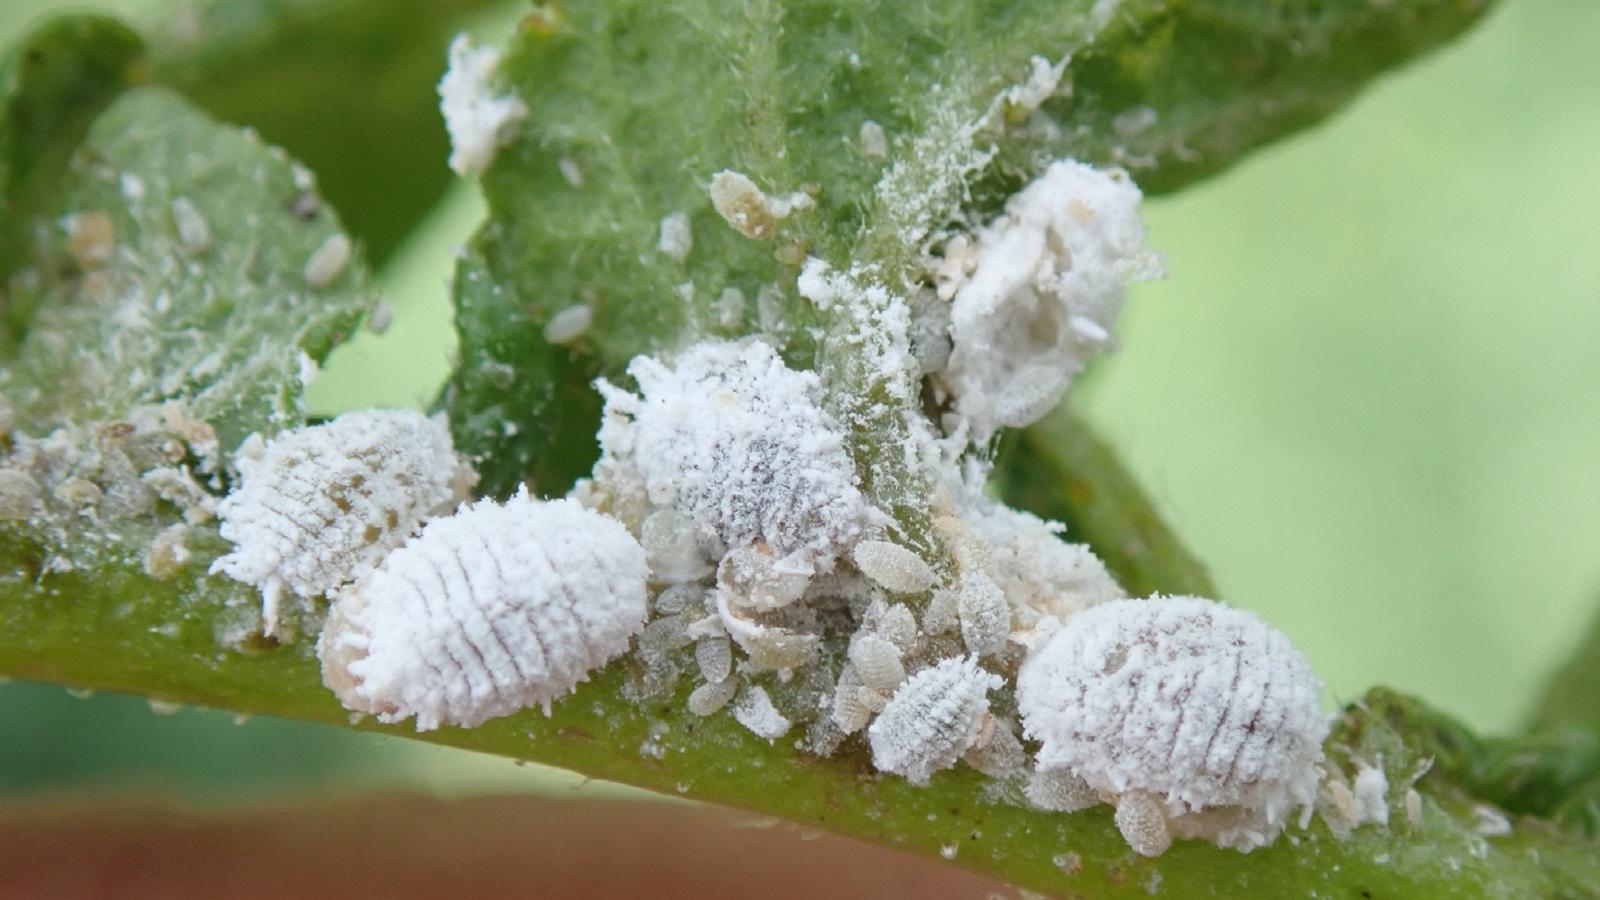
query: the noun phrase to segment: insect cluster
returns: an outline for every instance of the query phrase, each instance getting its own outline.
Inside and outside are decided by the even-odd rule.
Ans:
[[[1123,594],[1096,558],[1032,516],[1004,509],[965,483],[951,483],[931,547],[916,548],[885,526],[888,518],[866,504],[837,426],[822,406],[816,376],[790,369],[771,347],[759,341],[707,341],[666,359],[639,357],[629,366],[639,393],[602,383],[607,402],[601,433],[602,459],[577,496],[626,523],[646,547],[657,592],[651,620],[639,642],[645,672],[635,690],[648,697],[669,691],[684,668],[700,675],[687,707],[697,715],[713,715],[729,705],[736,719],[769,741],[800,726],[799,745],[826,755],[853,734],[863,734],[878,768],[920,782],[961,762],[1020,777],[1024,762],[1008,695],[996,709],[989,699],[1021,661],[1028,643],[1077,609]]]
[[[235,547],[215,568],[261,588],[269,633],[285,593],[332,599],[318,646],[325,682],[347,708],[391,723],[414,717],[418,730],[480,722],[554,701],[637,642],[623,692],[643,704],[673,703],[684,675],[694,683],[683,702],[693,716],[727,715],[758,738],[829,756],[848,741],[868,751],[875,770],[921,785],[962,764],[996,781],[996,795],[1063,812],[1107,802],[1134,851],[1159,855],[1176,835],[1247,850],[1272,842],[1295,812],[1315,802],[1322,777],[1320,683],[1285,637],[1248,614],[1193,597],[1131,600],[1089,548],[1062,540],[1062,526],[1006,507],[983,494],[989,457],[973,449],[1003,427],[1029,424],[1055,403],[1088,358],[1107,344],[1128,283],[1160,272],[1138,215],[1139,192],[1126,176],[1063,160],[1012,198],[1001,216],[967,236],[946,237],[914,309],[862,273],[797,258],[794,289],[822,315],[848,322],[881,392],[934,404],[945,416],[908,412],[910,439],[877,449],[928,480],[905,495],[928,513],[915,528],[878,508],[904,505],[859,458],[860,407],[815,373],[793,367],[767,339],[706,339],[630,362],[631,386],[596,382],[604,401],[598,463],[566,500],[484,500],[441,515],[462,497],[462,468],[441,425],[412,413],[358,413],[279,437],[238,462],[242,484],[217,510]],[[459,168],[479,169],[527,109],[485,91],[496,61],[457,42],[442,90]],[[776,219],[813,202],[808,194],[770,198],[747,177],[724,170],[710,184],[711,205],[734,228],[755,241],[771,237]],[[657,250],[677,265],[694,247],[687,212],[661,219]],[[591,326],[594,311],[579,303],[546,323],[551,342],[575,340]],[[1035,105],[1054,89],[1062,71],[1041,61],[1018,103]],[[655,734],[640,752],[661,753]]]
[[[393,723],[414,716],[419,731],[450,724],[470,727],[533,705],[545,707],[623,651],[645,620],[647,568],[643,549],[619,523],[568,501],[541,502],[522,492],[503,505],[487,499],[447,514],[475,479],[456,455],[442,423],[410,411],[376,410],[346,413],[328,423],[290,431],[235,457],[242,481],[218,506],[222,534],[236,546],[213,569],[262,590],[264,632],[285,637],[279,611],[284,592],[332,600],[318,646],[325,682],[347,708]]]

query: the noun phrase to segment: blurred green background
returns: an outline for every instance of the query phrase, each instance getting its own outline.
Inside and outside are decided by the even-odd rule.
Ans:
[[[1546,674],[1565,657],[1600,595],[1600,124],[1599,5],[1581,0],[1509,1],[1462,42],[1378,85],[1331,123],[1260,153],[1229,174],[1146,208],[1153,243],[1169,254],[1171,280],[1137,289],[1119,331],[1125,347],[1083,381],[1077,396],[1215,574],[1227,600],[1258,611],[1293,637],[1342,703],[1378,682],[1416,693],[1487,731],[1515,729]],[[134,785],[214,802],[325,785],[412,785],[447,793],[493,789],[576,790],[578,777],[373,735],[196,710],[156,716],[142,699],[72,696],[57,687],[10,684],[0,688],[0,791]],[[425,402],[445,375],[451,351],[447,288],[453,253],[482,212],[473,188],[457,184],[379,276],[396,314],[386,336],[363,336],[335,354],[311,394],[316,411]],[[66,4],[9,0],[0,5],[0,41],[7,41],[33,17]],[[89,5],[137,13],[140,0]]]

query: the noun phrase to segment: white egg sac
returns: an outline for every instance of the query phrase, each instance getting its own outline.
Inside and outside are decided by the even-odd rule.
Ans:
[[[1072,160],[1059,160],[1008,200],[1004,214],[977,232],[975,247],[956,241],[947,250],[945,269],[958,273],[971,265],[971,274],[956,283],[949,316],[953,344],[943,381],[976,441],[985,441],[1000,427],[1021,427],[1032,423],[1057,404],[1073,376],[1096,354],[1112,344],[1111,333],[1129,283],[1160,277],[1162,260],[1144,247],[1145,229],[1139,214],[1140,192],[1123,170],[1102,171]]]
[[[454,452],[445,425],[411,410],[369,410],[344,413],[328,423],[291,430],[268,441],[258,457],[236,457],[241,483],[217,506],[221,535],[234,543],[234,550],[216,560],[211,570],[256,586],[263,592],[266,634],[277,633],[280,599],[285,590],[306,598],[325,594],[371,571],[390,550],[404,542],[428,516],[449,508],[464,467]]]
[[[1243,851],[1270,843],[1282,829],[1291,810],[1314,801],[1328,722],[1320,707],[1322,686],[1303,657],[1282,634],[1249,613],[1195,597],[1155,597],[1148,600],[1113,600],[1076,613],[1023,663],[1018,678],[1017,701],[1027,735],[1041,743],[1037,764],[1040,771],[1067,770],[1119,808],[1119,824],[1139,852],[1155,854],[1165,848],[1166,830],[1183,837],[1203,837]],[[1161,816],[1149,814],[1151,797],[1159,803]]]
[[[418,732],[449,724],[468,727],[533,706],[544,707],[585,680],[589,673],[628,649],[630,637],[641,629],[647,613],[647,565],[644,550],[619,522],[567,500],[545,502],[530,498],[525,490],[503,505],[485,500],[429,523],[417,537],[389,555],[367,579],[338,596],[318,646],[324,681],[347,708],[392,723],[414,716]]]
[[[953,766],[979,739],[989,712],[988,691],[1001,685],[1003,679],[978,667],[976,657],[949,658],[912,676],[900,686],[867,731],[875,768],[900,775],[915,784],[926,784],[933,773]]]

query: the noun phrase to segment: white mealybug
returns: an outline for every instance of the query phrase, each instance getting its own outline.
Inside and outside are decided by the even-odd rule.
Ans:
[[[680,262],[686,259],[693,247],[693,239],[691,225],[688,215],[682,211],[675,211],[663,217],[658,225],[658,251],[676,261]]]
[[[543,336],[547,343],[554,345],[563,345],[573,343],[586,333],[593,323],[594,313],[593,308],[586,304],[580,303],[565,308],[553,314],[546,322],[543,329]]]
[[[1148,856],[1162,853],[1172,836],[1207,838],[1220,845],[1246,851],[1270,843],[1284,827],[1291,810],[1314,803],[1328,722],[1320,707],[1321,685],[1305,659],[1282,634],[1249,613],[1195,597],[1155,597],[1148,600],[1116,600],[1079,612],[1027,657],[1018,675],[1017,701],[1027,735],[1041,743],[1037,763],[1039,771],[1065,770],[1118,807],[1117,821],[1133,849]]]
[[[926,561],[912,551],[891,542],[879,540],[865,540],[857,543],[852,552],[852,558],[862,573],[883,588],[898,593],[917,593],[931,589],[936,575]]]
[[[926,784],[933,773],[953,766],[967,751],[977,744],[989,713],[988,690],[1000,687],[1003,679],[978,667],[976,657],[950,658],[917,673],[900,686],[867,731],[874,764],[880,770],[901,775],[914,784]]]
[[[349,237],[342,233],[334,233],[326,238],[313,252],[305,264],[303,275],[308,285],[316,290],[331,285],[345,270],[352,256],[353,248]]]
[[[566,500],[546,502],[529,497],[525,489],[503,505],[487,499],[430,522],[417,537],[389,555],[371,575],[338,597],[318,645],[325,683],[349,710],[373,714],[389,724],[414,716],[418,732],[444,724],[468,727],[536,705],[548,710],[552,700],[574,689],[589,673],[628,649],[630,637],[644,625],[647,609],[647,568],[643,549],[620,523]]]
[[[1138,211],[1142,194],[1122,170],[1102,171],[1072,160],[1061,160],[1009,200],[1004,214],[979,231],[971,251],[965,241],[951,242],[959,262],[940,268],[953,290],[950,331],[954,343],[943,381],[976,441],[985,441],[997,428],[1026,426],[1055,406],[1071,379],[1095,353],[1106,347],[1128,283],[1160,276],[1161,259],[1144,248],[1145,230]]]
[[[635,483],[655,506],[673,508],[684,516],[711,557],[719,558],[730,549],[755,547],[777,559],[828,571],[836,557],[857,539],[868,510],[842,436],[817,403],[821,384],[814,373],[789,369],[771,346],[759,341],[738,342],[710,341],[695,344],[668,365],[646,356],[636,357],[627,369],[641,388],[637,396],[600,381],[607,402],[607,421],[600,434],[604,455],[595,470],[598,489],[624,494]]]
[[[181,248],[185,254],[193,255],[202,252],[210,245],[211,237],[208,222],[192,201],[185,197],[178,197],[172,202],[171,207],[175,227]]]
[[[449,47],[449,67],[438,85],[442,113],[453,147],[447,164],[458,174],[464,176],[480,173],[490,164],[498,148],[514,137],[516,127],[530,113],[525,103],[513,94],[496,94],[491,83],[500,61],[500,53],[492,48],[475,48],[464,33],[455,38]]]
[[[370,571],[392,549],[404,542],[426,517],[446,509],[456,498],[455,489],[464,467],[453,450],[444,424],[410,410],[370,410],[344,413],[328,423],[285,432],[268,441],[258,456],[236,455],[242,482],[216,507],[221,535],[235,544],[234,550],[216,560],[211,570],[259,587],[263,595],[266,634],[278,634],[281,599],[285,591],[308,598],[328,593]]]
[[[974,570],[962,572],[957,600],[957,609],[961,634],[968,650],[981,656],[993,655],[1003,649],[1011,630],[1011,609],[1002,591],[984,571]]]
[[[894,691],[907,678],[900,649],[887,639],[875,633],[863,630],[854,636],[849,646],[848,657],[858,678],[863,686],[885,693]]]

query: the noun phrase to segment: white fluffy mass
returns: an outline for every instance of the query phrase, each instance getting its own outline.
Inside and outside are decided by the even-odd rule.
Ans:
[[[285,591],[307,598],[326,594],[372,570],[390,550],[402,544],[427,517],[450,507],[468,471],[454,452],[444,424],[410,410],[369,410],[344,413],[328,423],[287,431],[268,441],[258,456],[240,454],[235,459],[242,481],[217,507],[221,535],[234,543],[234,550],[215,561],[211,570],[256,586],[264,596],[265,633],[278,634],[280,602]]]
[[[325,682],[347,708],[393,723],[415,716],[418,732],[449,724],[471,728],[487,720],[549,702],[575,688],[592,671],[628,649],[630,637],[644,625],[647,609],[645,552],[621,524],[567,500],[544,502],[529,497],[525,490],[503,505],[485,500],[428,523],[420,535],[392,554],[364,581],[342,594],[333,607],[318,647]]]
[[[449,67],[438,85],[442,114],[453,146],[448,166],[462,176],[477,174],[488,166],[499,147],[511,139],[518,124],[528,116],[529,110],[521,99],[511,94],[497,94],[490,83],[500,60],[500,54],[494,48],[475,48],[465,34],[456,36],[449,49]]]
[[[953,240],[941,270],[954,290],[950,329],[953,347],[943,382],[976,440],[985,440],[1000,427],[1022,427],[1036,420],[1057,403],[1072,377],[1108,343],[1129,282],[1159,277],[1163,268],[1158,256],[1144,248],[1145,230],[1139,215],[1140,191],[1122,170],[1102,171],[1072,160],[1058,161],[1007,202],[1005,213],[977,232],[975,244]]]
[[[1127,596],[1097,556],[1085,545],[1062,540],[1063,525],[1012,509],[980,495],[969,498],[963,508],[963,524],[975,542],[983,573],[996,584],[1009,602],[1019,637],[1043,636],[1081,610]]]
[[[641,355],[627,369],[640,387],[638,396],[602,382],[607,416],[599,434],[604,455],[596,468],[595,489],[612,497],[614,510],[628,518],[628,507],[650,506],[671,508],[683,516],[710,558],[719,559],[730,550],[755,546],[777,558],[826,571],[860,534],[868,510],[841,434],[818,404],[819,380],[814,373],[789,369],[771,346],[762,342],[707,341],[694,345],[667,363]]]
[[[1309,806],[1316,797],[1327,720],[1320,708],[1321,683],[1286,637],[1251,614],[1195,597],[1157,597],[1146,600],[1114,600],[1077,613],[1023,664],[1018,677],[1017,702],[1027,735],[1041,742],[1037,763],[1039,770],[1067,770],[1119,807],[1128,797],[1157,798],[1174,835],[1206,838],[1244,851],[1270,843],[1282,829],[1292,808]],[[1127,816],[1141,828],[1135,848],[1162,846],[1148,833],[1148,816]]]

